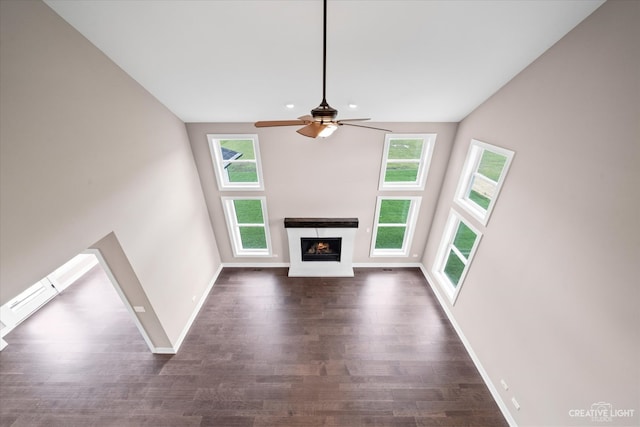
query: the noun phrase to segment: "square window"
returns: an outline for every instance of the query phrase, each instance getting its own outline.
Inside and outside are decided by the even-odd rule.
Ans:
[[[223,197],[222,200],[232,245],[235,256],[271,256],[269,232],[265,219],[266,217],[266,201],[264,197],[244,198]]]
[[[220,190],[263,190],[263,185],[257,135],[207,135],[213,163]]]
[[[408,256],[410,248],[420,203],[421,197],[378,197],[375,217],[376,219],[373,231],[371,256]]]
[[[459,214],[452,210],[448,219],[435,262],[434,271],[439,281],[445,285],[445,288],[453,304],[456,299],[468,270],[473,257],[480,241],[481,233],[473,228],[470,224],[466,223]]]
[[[486,225],[508,171],[514,152],[479,141],[472,140],[455,195],[455,201],[484,225]]]
[[[424,187],[435,140],[437,134],[386,134],[384,154],[379,186],[379,190],[410,190],[423,189]]]

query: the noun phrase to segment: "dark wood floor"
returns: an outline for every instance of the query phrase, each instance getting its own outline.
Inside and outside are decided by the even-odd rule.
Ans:
[[[358,269],[355,278],[287,278],[285,269],[224,269],[177,356],[151,354],[102,270],[96,268],[5,338],[9,345],[0,355],[0,426],[172,426],[279,426],[313,427],[318,426],[504,426],[508,425],[418,269]]]

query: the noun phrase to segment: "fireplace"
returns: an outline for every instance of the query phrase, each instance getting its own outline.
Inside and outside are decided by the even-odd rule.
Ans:
[[[342,241],[342,237],[324,238],[316,238],[300,237],[301,247],[301,256],[303,262],[310,261],[340,261]]]
[[[358,226],[358,218],[284,218],[284,225],[287,231],[289,246],[289,276],[294,277],[332,276],[337,277],[354,277],[352,258],[356,233]]]

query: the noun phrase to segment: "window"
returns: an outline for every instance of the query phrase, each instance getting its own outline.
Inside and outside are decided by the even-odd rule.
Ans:
[[[257,134],[245,134],[223,135],[209,134],[207,136],[218,184],[220,190],[244,190],[263,191],[264,189]],[[223,197],[222,202],[234,256],[271,256],[271,248],[266,206],[266,199],[262,197]]]
[[[263,190],[263,183],[257,135],[207,135],[213,162],[220,190]]]
[[[385,145],[383,163],[381,171],[379,190],[419,190],[424,189],[427,174],[435,140],[437,134],[387,134],[385,138]]]
[[[17,296],[6,303],[0,309],[0,322],[5,326],[0,329],[0,337],[4,337],[8,333],[16,326],[27,318],[47,302],[58,294],[58,290],[56,289],[48,278],[44,278],[28,288]]]
[[[374,226],[371,256],[408,256],[410,248],[420,203],[421,197],[378,197],[375,217],[376,219]]]
[[[455,196],[456,202],[484,225],[486,225],[507,172],[514,153],[508,150],[478,141],[472,140]]]
[[[222,200],[234,253],[235,256],[271,256],[269,231],[265,219],[267,218],[266,201],[264,197],[223,197]]]
[[[452,210],[448,219],[436,260],[436,264],[434,270],[440,281],[445,284],[452,302],[456,299],[468,270],[469,266],[477,248],[480,240],[481,234],[464,220],[456,212]]]

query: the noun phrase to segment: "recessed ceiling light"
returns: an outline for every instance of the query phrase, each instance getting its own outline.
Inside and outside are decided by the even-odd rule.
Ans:
[[[285,103],[285,107],[288,109],[292,109],[296,106],[295,105],[291,103],[287,103],[286,105]]]
[[[353,109],[357,109],[358,105],[354,103],[349,103],[348,106],[348,108]]]

